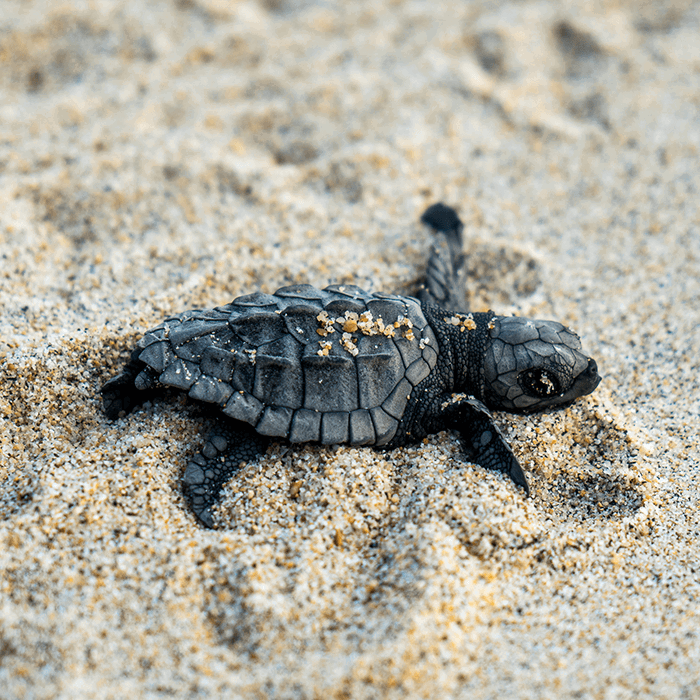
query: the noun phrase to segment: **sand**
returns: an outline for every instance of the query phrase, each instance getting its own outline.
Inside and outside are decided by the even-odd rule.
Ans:
[[[191,0],[55,2],[1,0],[0,22],[0,698],[687,698],[700,698],[700,575],[697,430],[700,411],[700,6],[689,2],[328,2]],[[222,304],[243,293],[298,282],[354,282],[368,289],[410,291],[423,272],[430,239],[418,216],[436,200],[455,206],[464,220],[471,309],[557,319],[576,329],[605,378],[595,393],[563,411],[525,417],[496,415],[531,480],[530,499],[505,478],[468,463],[451,432],[388,454],[365,448],[275,445],[261,464],[247,466],[227,484],[214,531],[199,526],[183,502],[180,478],[210,419],[174,394],[110,424],[102,414],[98,387],[117,372],[139,334],[173,312]]]

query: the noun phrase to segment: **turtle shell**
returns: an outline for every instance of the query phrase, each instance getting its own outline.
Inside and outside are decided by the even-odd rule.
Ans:
[[[305,284],[280,288],[274,295],[257,293],[237,298],[226,306],[204,311],[194,310],[169,318],[145,335],[138,344],[139,357],[147,366],[136,379],[138,389],[160,384],[185,390],[192,398],[219,405],[226,415],[251,424],[261,434],[286,438],[293,442],[316,441],[327,444],[342,443],[384,445],[393,438],[413,388],[431,372],[437,362],[438,344],[416,298],[366,292],[352,285],[334,285],[321,290]]]

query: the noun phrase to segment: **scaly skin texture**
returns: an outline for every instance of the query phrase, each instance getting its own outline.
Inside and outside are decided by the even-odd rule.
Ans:
[[[489,327],[494,316],[492,312],[471,314],[475,327],[469,330],[445,321],[454,315],[437,306],[424,302],[423,309],[438,340],[440,350],[436,367],[416,388],[408,404],[396,435],[388,447],[392,448],[420,440],[429,435],[447,429],[459,431],[464,450],[482,467],[507,474],[515,483],[529,493],[527,480],[508,443],[492,421],[489,411],[483,403],[484,385],[483,359],[489,340]]]
[[[453,311],[463,310],[467,308],[465,289],[464,256],[462,252],[462,237],[463,225],[454,210],[442,204],[437,204],[428,208],[421,217],[421,221],[434,229],[434,240],[426,271],[426,276],[418,295],[420,300]]]
[[[446,428],[440,422],[442,416],[441,405],[455,393],[464,393],[483,401],[483,359],[489,322],[493,316],[492,312],[471,314],[478,327],[469,331],[461,332],[457,326],[447,323],[442,319],[452,317],[451,313],[433,304],[425,302],[421,305],[438,340],[440,350],[436,367],[415,389],[405,411],[396,436],[387,447],[394,447],[418,440]]]
[[[232,420],[221,418],[209,434],[201,452],[193,457],[186,468],[183,478],[183,485],[185,496],[198,519],[207,527],[213,527],[212,507],[218,499],[221,489],[229,479],[243,464],[253,462],[264,455],[270,441],[258,434],[253,429]]]

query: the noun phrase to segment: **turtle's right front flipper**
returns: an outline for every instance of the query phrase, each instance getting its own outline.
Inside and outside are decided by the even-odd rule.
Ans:
[[[445,427],[458,431],[465,447],[476,463],[485,468],[507,474],[514,483],[525,490],[526,495],[529,495],[529,487],[525,474],[502,433],[493,422],[490,412],[482,402],[474,398],[449,399],[443,406],[442,417]]]
[[[467,307],[465,288],[464,256],[462,252],[462,237],[463,225],[454,209],[439,203],[429,207],[422,215],[421,221],[434,229],[435,237],[426,271],[426,276],[419,293],[419,298],[423,301],[428,301],[450,311],[465,311]]]
[[[186,468],[183,480],[185,498],[199,521],[208,528],[213,528],[212,508],[218,500],[222,488],[236,470],[244,463],[254,461],[265,454],[270,439],[256,433],[254,429],[243,424],[221,417],[208,436],[202,451],[193,457]]]

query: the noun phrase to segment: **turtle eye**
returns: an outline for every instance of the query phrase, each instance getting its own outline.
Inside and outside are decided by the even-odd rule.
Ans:
[[[554,396],[561,393],[561,384],[559,379],[556,374],[548,370],[539,368],[527,370],[521,373],[518,378],[519,383],[522,388],[527,394],[540,398],[545,398]]]

